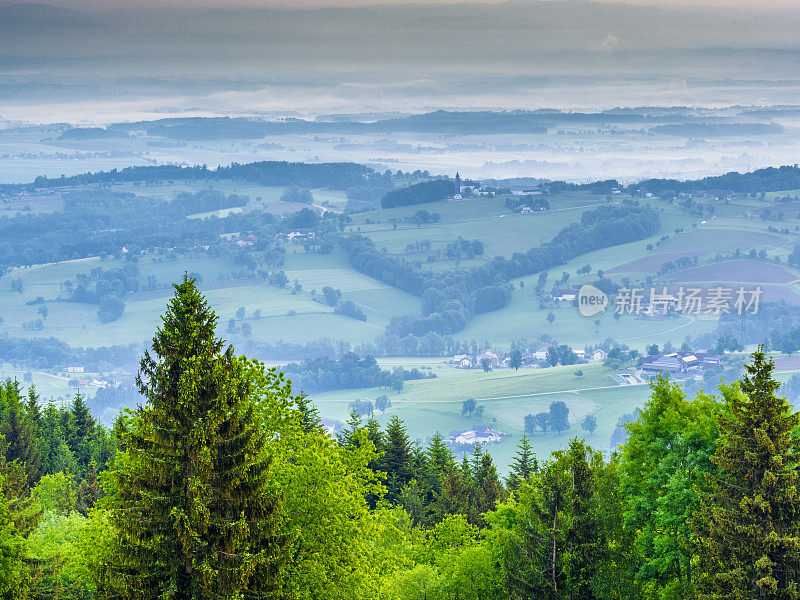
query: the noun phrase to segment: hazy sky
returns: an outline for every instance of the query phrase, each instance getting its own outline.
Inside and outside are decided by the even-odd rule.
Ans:
[[[426,111],[441,108],[607,108],[643,105],[729,106],[739,104],[798,104],[800,83],[800,0],[703,0],[699,6],[692,0],[628,0],[624,3],[575,0],[485,2],[453,7],[454,0],[418,0],[416,5],[399,6],[397,0],[46,0],[54,9],[39,4],[10,8],[11,0],[0,0],[0,118],[56,121],[142,119],[150,115],[318,114],[328,112]],[[235,7],[309,6],[313,4],[376,6],[374,10],[254,11],[136,10],[161,6]],[[67,6],[86,10],[83,14],[64,13]]]
[[[136,8],[194,6],[222,8],[239,6],[256,7],[352,6],[364,6],[386,4],[430,4],[437,5],[465,3],[465,0],[41,0],[40,3],[69,8],[89,10],[121,8]],[[741,8],[753,11],[790,9],[794,11],[799,11],[798,0],[614,0],[618,3],[634,4],[661,7],[695,7],[700,8],[712,6]],[[519,4],[533,3],[542,1],[571,2],[583,0],[510,0]],[[24,3],[17,0],[0,0],[0,7]],[[469,3],[499,3],[503,0],[469,0]],[[601,2],[608,0],[591,0]]]

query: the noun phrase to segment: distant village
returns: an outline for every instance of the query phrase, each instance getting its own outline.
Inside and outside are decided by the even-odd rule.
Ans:
[[[453,367],[463,369],[489,370],[511,368],[546,368],[565,363],[561,361],[564,346],[545,341],[535,350],[516,350],[519,363],[515,364],[514,350],[509,352],[489,348],[474,354],[456,354],[449,361]],[[722,363],[722,357],[705,351],[680,351],[682,352],[660,353],[638,357],[632,369],[639,377],[650,378],[664,373],[681,378],[702,376],[705,371],[718,369]],[[607,366],[614,366],[608,361],[611,350],[596,347],[587,349],[568,349],[575,356],[565,364],[575,365],[607,362]]]

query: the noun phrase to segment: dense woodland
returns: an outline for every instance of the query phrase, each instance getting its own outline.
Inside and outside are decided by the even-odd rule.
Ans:
[[[372,356],[361,358],[354,353],[347,353],[337,360],[326,357],[283,366],[281,370],[293,381],[295,389],[308,393],[344,389],[380,387],[401,391],[405,381],[429,378],[435,378],[436,374],[414,368],[408,370],[398,367],[390,371],[381,368]]]
[[[717,396],[700,393],[691,398],[664,377],[653,382],[650,401],[627,423],[627,440],[609,459],[576,437],[550,456],[538,456],[524,437],[507,479],[501,480],[490,456],[478,447],[458,461],[438,434],[422,445],[410,439],[401,420],[394,416],[385,429],[354,411],[337,440],[324,433],[315,409],[284,375],[237,354],[215,335],[217,319],[190,278],[179,284],[149,349],[141,360],[137,384],[146,402],[119,417],[111,431],[99,426],[78,394],[68,408],[42,407],[34,389],[24,394],[16,382],[7,382],[0,391],[0,598],[49,598],[271,598],[482,599],[795,598],[800,579],[797,415],[780,395],[771,362],[758,350],[741,381],[721,387]]]
[[[456,191],[453,182],[448,179],[436,179],[433,180],[390,191],[382,198],[381,203],[382,208],[391,208],[414,205],[444,200],[450,196]]]

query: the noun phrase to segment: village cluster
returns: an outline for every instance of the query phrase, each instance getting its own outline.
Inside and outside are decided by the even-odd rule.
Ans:
[[[451,364],[456,367],[465,369],[510,368],[538,368],[552,366],[548,361],[548,348],[556,348],[555,344],[548,342],[543,342],[538,350],[530,350],[520,351],[521,364],[514,366],[512,353],[494,349],[487,349],[475,354],[457,354],[452,357]],[[572,349],[579,362],[601,362],[607,358],[608,353],[599,348],[589,350],[581,349]]]

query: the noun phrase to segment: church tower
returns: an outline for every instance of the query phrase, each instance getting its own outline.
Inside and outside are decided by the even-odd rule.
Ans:
[[[454,183],[454,193],[456,194],[460,194],[461,192],[461,188],[462,182],[459,173],[457,172]]]

